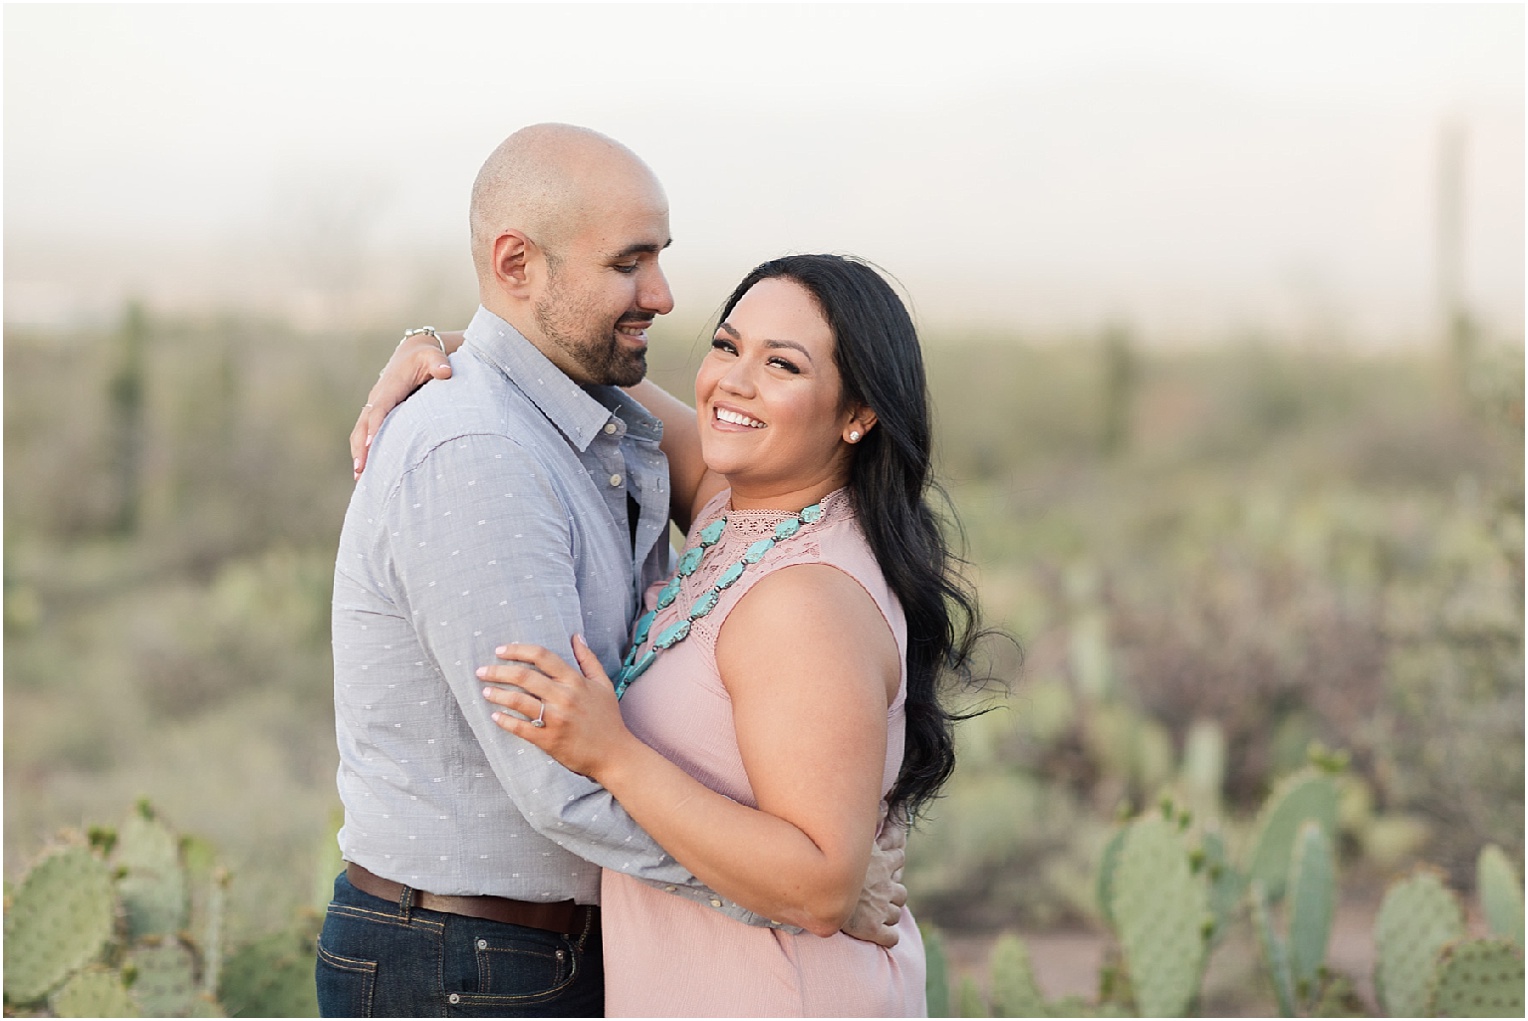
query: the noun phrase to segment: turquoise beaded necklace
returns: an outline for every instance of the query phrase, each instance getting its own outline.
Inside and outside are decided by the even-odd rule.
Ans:
[[[712,547],[722,539],[728,520],[724,515],[700,530],[698,545],[689,549],[681,556],[676,573],[660,592],[654,609],[645,613],[637,622],[632,647],[615,679],[615,691],[618,699],[622,697],[627,687],[650,667],[660,652],[672,648],[689,636],[693,623],[709,614],[718,604],[721,593],[739,580],[749,566],[759,563],[768,552],[778,544],[796,536],[804,525],[816,522],[823,515],[820,501],[777,523],[773,536],[760,539],[749,546],[741,558],[723,571],[709,590],[699,597],[679,620],[659,632],[646,652],[639,654],[658,613],[672,604],[678,596],[682,580],[695,574]]]

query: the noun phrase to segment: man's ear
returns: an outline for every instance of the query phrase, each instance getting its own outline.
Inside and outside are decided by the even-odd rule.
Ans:
[[[492,254],[492,264],[496,280],[505,293],[518,297],[524,297],[529,286],[530,264],[538,254],[534,243],[524,234],[515,230],[506,230],[493,241]]]

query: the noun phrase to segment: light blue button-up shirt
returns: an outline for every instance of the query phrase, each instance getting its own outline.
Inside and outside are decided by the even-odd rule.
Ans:
[[[757,924],[763,920],[711,893],[639,828],[604,789],[494,725],[474,669],[495,661],[494,648],[505,641],[539,644],[572,659],[571,636],[580,632],[611,674],[618,669],[641,593],[667,572],[668,464],[658,448],[662,424],[619,388],[577,386],[506,322],[480,307],[452,361],[453,377],[427,385],[391,414],[376,438],[345,518],[336,565],[333,611],[334,687],[344,825],[339,836],[343,856],[381,876],[437,895],[501,895],[521,900],[598,902],[599,866],[633,874]],[[633,541],[628,515],[628,493],[640,510]]]

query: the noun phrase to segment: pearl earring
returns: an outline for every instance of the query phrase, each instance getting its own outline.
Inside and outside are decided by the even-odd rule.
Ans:
[[[857,431],[851,431],[848,438],[850,443],[857,443],[862,435]]]

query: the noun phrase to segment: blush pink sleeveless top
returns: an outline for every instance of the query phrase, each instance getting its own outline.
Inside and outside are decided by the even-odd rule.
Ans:
[[[889,950],[839,934],[826,938],[744,925],[713,909],[675,896],[619,873],[605,871],[602,883],[607,1016],[742,1016],[925,1016],[923,945],[910,912],[902,911],[899,945]],[[846,490],[839,490],[823,500],[824,517],[773,549],[723,593],[716,608],[695,623],[689,638],[659,655],[650,669],[630,686],[621,703],[624,720],[637,736],[710,788],[746,806],[757,807],[736,740],[730,699],[719,675],[715,655],[716,636],[733,606],[765,575],[793,564],[826,564],[854,578],[876,602],[894,635],[904,664],[900,688],[887,714],[888,740],[881,795],[890,791],[900,769],[905,738],[906,626],[900,603],[890,592],[854,516]],[[729,520],[723,537],[652,627],[654,635],[710,588],[716,576],[791,513],[778,511],[727,511],[728,491],[710,502],[695,521],[690,537],[725,511]],[[654,606],[659,585],[647,592],[646,609]]]

